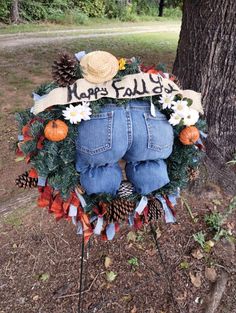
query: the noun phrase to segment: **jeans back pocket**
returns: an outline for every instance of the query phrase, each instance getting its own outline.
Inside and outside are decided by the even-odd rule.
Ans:
[[[144,113],[145,121],[147,129],[148,137],[148,148],[156,151],[163,152],[166,150],[167,152],[171,150],[172,152],[173,140],[174,140],[173,129],[163,114],[159,112],[157,112],[157,116],[155,117],[153,116],[149,113]]]
[[[106,151],[112,149],[112,134],[113,116],[113,112],[107,112],[103,113],[100,113],[92,116],[90,120],[84,121],[81,122],[78,127],[78,135],[76,144],[77,150],[83,153],[91,155],[95,155]]]

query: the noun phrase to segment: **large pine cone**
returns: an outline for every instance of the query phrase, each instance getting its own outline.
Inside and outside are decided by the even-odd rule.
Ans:
[[[36,178],[29,177],[29,174],[26,170],[26,172],[18,176],[18,178],[16,178],[15,183],[19,188],[25,188],[29,187],[27,188],[37,187],[38,179]]]
[[[59,86],[64,87],[65,87],[72,84],[76,81],[76,68],[77,62],[75,58],[71,56],[67,53],[62,53],[60,56],[59,60],[54,61],[53,65],[52,66],[52,76],[54,80]]]
[[[129,214],[133,212],[135,208],[135,202],[120,198],[121,199],[116,199],[114,200],[108,205],[107,210],[107,219],[109,223],[124,221],[128,218]]]

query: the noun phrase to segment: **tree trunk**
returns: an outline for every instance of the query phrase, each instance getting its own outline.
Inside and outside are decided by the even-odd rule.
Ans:
[[[185,0],[184,3],[182,25],[176,58],[173,71],[180,81],[184,89],[193,89],[202,93],[202,98],[205,114],[209,129],[209,133],[207,141],[207,154],[206,163],[209,168],[209,172],[212,178],[223,185],[229,191],[236,193],[236,172],[225,163],[232,159],[236,149],[236,55],[236,0]]]
[[[162,17],[163,15],[164,4],[164,0],[160,0],[159,3],[159,17]]]
[[[11,12],[11,22],[15,24],[16,24],[20,22],[19,9],[19,0],[14,0],[12,1]]]

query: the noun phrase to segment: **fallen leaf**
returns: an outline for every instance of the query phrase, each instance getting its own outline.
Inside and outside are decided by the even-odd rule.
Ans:
[[[200,288],[201,286],[201,281],[200,274],[198,273],[195,275],[190,272],[189,275],[192,283],[196,288]]]
[[[204,256],[200,249],[194,249],[191,254],[194,258],[199,260],[203,258]]]
[[[44,273],[39,276],[39,280],[43,281],[44,282],[48,280],[49,278],[49,274],[48,273]]]
[[[210,246],[211,248],[214,247],[215,243],[215,242],[211,240],[207,240],[209,241],[206,241],[206,244]]]
[[[214,199],[212,200],[213,204],[217,205],[221,205],[221,201],[217,199]]]
[[[15,157],[15,162],[20,162],[24,160],[25,158],[25,156],[20,156],[16,158]]]
[[[216,281],[217,275],[216,270],[214,268],[210,268],[206,267],[205,270],[205,276],[209,281],[214,282]]]
[[[34,297],[33,295],[33,300],[35,301],[39,300],[39,295],[35,295]]]
[[[129,241],[136,241],[136,233],[132,231],[130,231],[127,235],[128,242]]]
[[[137,313],[137,309],[136,306],[134,306],[130,313]]]
[[[234,230],[235,226],[235,223],[233,222],[228,222],[227,224],[227,228],[230,230]]]
[[[211,240],[210,240],[204,243],[204,250],[206,253],[210,253],[212,248],[213,246],[214,248],[215,243]]]
[[[112,271],[108,272],[106,272],[106,278],[108,282],[112,282],[116,279],[117,275],[118,274]]]
[[[144,248],[143,247],[141,244],[138,244],[136,243],[135,247],[140,250],[144,251],[146,249]],[[132,247],[132,244],[131,245]]]
[[[130,302],[132,300],[132,296],[133,295],[129,294],[124,296],[123,295],[122,300],[126,302]]]
[[[112,263],[112,259],[108,257],[105,257],[105,261],[104,264],[106,269],[110,267]]]
[[[159,239],[160,238],[162,234],[160,229],[159,226],[156,230],[156,239]]]
[[[180,268],[183,269],[188,269],[190,265],[189,264],[187,261],[182,261],[180,264]]]

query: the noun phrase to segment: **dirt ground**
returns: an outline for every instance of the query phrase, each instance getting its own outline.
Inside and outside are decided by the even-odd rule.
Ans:
[[[174,51],[177,41],[170,36],[168,42],[162,42],[159,36],[149,35],[138,42],[137,37],[133,37],[128,40],[122,38],[112,39],[85,39],[68,44],[1,51],[0,100],[0,146],[0,195],[1,199],[0,210],[0,313],[77,313],[80,272],[81,238],[76,235],[73,225],[65,221],[56,222],[47,212],[34,206],[35,192],[18,190],[14,185],[15,177],[26,169],[24,162],[16,163],[13,147],[17,136],[17,127],[13,116],[20,109],[31,106],[30,92],[39,84],[50,79],[50,65],[58,52],[64,49],[71,51],[83,50],[87,46],[91,50],[104,48],[121,56],[142,55],[147,65],[163,60],[170,68],[173,63]],[[158,239],[165,266],[161,261],[148,226],[143,230],[136,232],[128,227],[123,228],[112,242],[105,242],[93,237],[88,248],[89,254],[85,263],[83,303],[84,307],[83,313],[206,313],[207,299],[223,275],[228,276],[227,284],[220,305],[215,313],[236,313],[235,258],[234,241],[229,242],[224,238],[220,240],[208,251],[204,251],[192,236],[200,231],[205,232],[207,241],[214,237],[204,221],[205,215],[213,211],[225,212],[230,198],[208,180],[206,188],[202,191],[187,192],[183,194],[192,210],[196,222],[194,222],[184,204],[179,200],[177,208],[178,223],[174,225],[166,225],[161,217],[157,230]],[[226,230],[235,236],[235,211],[223,224]],[[167,280],[167,275],[171,283],[172,295]],[[8,212],[8,207],[15,208],[13,212]],[[163,50],[162,46],[167,46],[168,50]]]
[[[137,232],[127,226],[117,235],[116,239],[110,242],[103,242],[99,239],[93,237],[87,249],[84,276],[85,277],[83,299],[84,312],[123,313],[142,313],[146,312],[157,313],[196,313],[204,312],[207,296],[214,287],[214,282],[226,271],[229,277],[222,301],[216,313],[236,313],[235,258],[234,245],[223,239],[217,242],[210,252],[203,251],[193,238],[194,234],[201,230],[207,233],[207,239],[212,239],[212,234],[206,227],[203,219],[206,214],[216,209],[222,211],[229,199],[215,186],[210,186],[202,194],[194,195],[184,194],[198,222],[194,223],[184,205],[179,201],[177,208],[178,223],[174,225],[166,225],[163,220],[159,222],[157,235],[165,266],[164,268],[156,249],[149,227]],[[44,210],[31,206],[20,213],[10,214],[1,224],[0,289],[0,313],[16,312],[21,313],[73,313],[77,312],[80,271],[81,239],[76,233],[73,225],[65,221],[56,222],[53,217]],[[235,214],[229,218],[225,227],[230,229],[235,235]],[[170,278],[174,301],[172,298],[167,280],[167,274]],[[109,281],[110,273],[114,273],[115,277],[114,281]],[[213,276],[206,273],[209,268],[213,271]],[[200,253],[200,259],[195,255],[194,251]]]

